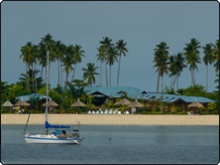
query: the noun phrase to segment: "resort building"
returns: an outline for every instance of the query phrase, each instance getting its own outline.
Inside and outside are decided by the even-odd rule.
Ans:
[[[208,103],[212,102],[216,102],[215,101],[204,97],[194,96],[186,96],[170,94],[166,94],[151,92],[147,92],[143,90],[133,87],[103,87],[95,86],[93,87],[86,87],[85,90],[87,94],[91,94],[94,98],[93,102],[96,106],[100,106],[105,103],[107,99],[111,99],[115,102],[117,101],[115,100],[123,97],[127,97],[129,99],[138,100],[144,104],[144,106],[149,108],[153,108],[156,106],[164,106],[164,108],[168,111],[172,111],[172,109],[179,109],[179,111],[186,111],[189,104],[193,102],[197,102],[201,103],[206,107]],[[163,103],[163,105],[160,104]]]

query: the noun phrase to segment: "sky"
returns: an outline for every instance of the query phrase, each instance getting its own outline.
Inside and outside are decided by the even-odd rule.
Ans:
[[[119,40],[123,39],[127,44],[128,53],[122,57],[121,62],[120,77],[119,86],[130,86],[151,92],[156,92],[157,77],[156,68],[153,67],[154,49],[158,43],[165,41],[169,48],[169,55],[173,55],[184,51],[184,47],[193,38],[197,39],[202,47],[209,43],[215,43],[219,36],[219,4],[215,1],[162,1],[158,2],[148,1],[70,1],[63,2],[57,1],[50,1],[45,2],[41,1],[36,2],[14,1],[13,2],[5,1],[1,2],[1,81],[5,81],[9,84],[16,83],[19,79],[22,73],[25,73],[25,65],[20,57],[21,53],[20,49],[28,42],[32,42],[32,44],[38,44],[45,35],[51,34],[54,40],[61,40],[65,45],[76,44],[81,45],[85,53],[81,63],[77,65],[76,75],[75,79],[82,79],[83,75],[82,68],[87,68],[86,64],[90,62],[99,67],[100,64],[96,56],[98,53],[97,49],[100,45],[99,42],[105,37],[109,37],[115,43]],[[179,88],[188,88],[191,84],[191,75],[188,67],[183,70],[179,79]],[[205,87],[206,79],[206,67],[204,63],[198,64],[198,71],[196,71],[196,83]],[[209,66],[209,78],[208,91],[212,92],[217,85],[214,81],[217,77],[213,66]],[[53,88],[58,84],[57,63],[53,63],[51,67],[50,76],[50,82]],[[112,78],[111,85],[116,87],[118,63],[115,63],[112,67]],[[168,75],[164,75],[164,86],[170,87],[170,79]],[[96,75],[96,83],[93,85],[100,85],[100,78]],[[201,60],[204,56],[202,48],[199,49]],[[103,86],[106,85],[104,75],[103,76]],[[40,66],[36,68],[41,70]]]

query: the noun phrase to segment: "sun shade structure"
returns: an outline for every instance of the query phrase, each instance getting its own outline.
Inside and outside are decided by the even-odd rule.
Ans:
[[[14,105],[17,106],[30,106],[30,104],[22,100],[18,102]]]
[[[71,107],[83,107],[87,105],[85,104],[79,100],[76,101],[76,102],[71,105]]]
[[[115,105],[129,105],[131,103],[128,99],[124,98],[123,99],[115,103]]]
[[[52,101],[48,101],[48,106],[53,107],[58,107],[59,105],[55,102],[51,100]],[[45,107],[46,105],[46,103],[45,103],[41,106]]]
[[[197,102],[193,102],[186,107],[188,108],[200,108],[204,107],[202,104],[196,101]]]
[[[136,100],[136,101],[129,104],[128,106],[131,107],[139,107],[137,108],[141,107],[144,107],[144,105],[140,103]]]
[[[7,101],[1,106],[6,107],[12,107],[14,105],[9,101]]]

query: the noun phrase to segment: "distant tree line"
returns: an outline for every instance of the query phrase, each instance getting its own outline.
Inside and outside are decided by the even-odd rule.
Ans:
[[[196,85],[196,81],[195,76],[196,72],[194,71],[198,71],[198,64],[202,62],[203,61],[206,66],[206,91],[208,91],[208,66],[210,65],[214,65],[216,74],[216,78],[215,82],[218,82],[219,72],[219,40],[216,40],[215,44],[211,43],[209,43],[202,47],[202,48],[204,55],[201,62],[201,59],[200,52],[199,48],[201,48],[200,42],[194,38],[192,38],[189,43],[186,43],[186,45],[183,50],[183,52],[178,52],[177,54],[169,55],[169,48],[166,42],[160,42],[156,47],[154,50],[154,66],[158,75],[156,91],[159,92],[159,88],[160,78],[161,80],[161,92],[164,92],[163,87],[163,78],[164,74],[168,74],[171,79],[171,88],[174,93],[174,86],[176,82],[176,88],[178,91],[178,81],[182,71],[184,70],[182,69],[188,66],[191,74],[191,86],[192,86]],[[217,84],[216,89],[220,88]]]
[[[122,56],[126,56],[128,52],[127,43],[122,39],[113,44],[112,40],[108,37],[103,37],[99,44],[96,55],[94,55],[100,63],[100,67],[97,66],[93,63],[87,63],[86,67],[82,68],[83,74],[82,73],[83,79],[75,79],[78,64],[81,63],[85,56],[85,52],[81,45],[75,44],[66,45],[60,41],[55,41],[50,34],[46,34],[41,40],[39,44],[35,44],[28,42],[23,46],[21,48],[21,53],[20,57],[26,66],[26,72],[22,73],[17,83],[8,85],[7,82],[1,81],[1,90],[2,102],[8,99],[15,103],[15,97],[20,95],[33,93],[34,92],[45,94],[46,66],[46,54],[49,53],[49,67],[48,71],[50,74],[50,69],[51,63],[57,63],[57,87],[50,89],[50,94],[53,94],[53,99],[59,103],[65,108],[72,102],[78,98],[79,98],[85,101],[92,96],[87,96],[84,90],[84,86],[91,86],[97,82],[95,76],[99,75],[100,81],[100,86],[103,86],[103,71],[105,71],[106,86],[112,86],[112,80],[111,82],[112,75],[111,70],[113,65],[117,62],[118,64],[116,85],[119,86],[121,62]],[[161,42],[155,46],[154,51],[153,67],[155,68],[158,75],[156,88],[156,92],[177,93],[184,94],[184,89],[179,89],[178,85],[178,81],[184,68],[188,67],[191,74],[191,84],[190,88],[201,90],[204,91],[196,83],[195,74],[199,69],[197,65],[203,61],[206,66],[206,84],[205,91],[208,91],[208,68],[211,64],[215,67],[216,75],[215,83],[217,83],[216,88],[218,92],[219,86],[218,87],[219,78],[219,40],[216,40],[215,43],[208,43],[204,46],[201,46],[199,41],[193,38],[186,44],[182,51],[175,53],[177,54],[170,55],[169,51],[169,47],[165,41]],[[164,89],[163,84],[163,78],[164,74],[168,74],[171,80],[171,86]],[[203,58],[200,55],[201,47],[204,54]],[[36,70],[37,66],[41,66],[41,70]],[[159,86],[161,80],[161,91],[159,91]],[[63,80],[63,75],[65,72],[65,80]],[[99,74],[97,70],[99,68]],[[204,92],[199,92],[204,94]]]

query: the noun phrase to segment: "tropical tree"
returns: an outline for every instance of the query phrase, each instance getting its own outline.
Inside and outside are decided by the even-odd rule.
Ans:
[[[73,63],[73,58],[75,51],[75,49],[73,45],[69,45],[67,48],[66,54],[65,54],[62,62],[64,67],[64,69],[66,73],[65,86],[66,86],[67,81],[68,83],[68,78],[69,74],[73,69],[72,63],[73,65],[74,61]]]
[[[38,82],[36,76],[36,74],[40,71],[36,69],[36,66],[38,61],[39,47],[38,45],[33,45],[32,49],[33,47],[33,56],[34,56],[32,64],[32,70],[34,71],[33,74],[33,78],[32,76],[33,80],[33,87],[35,90],[36,92],[38,88],[37,89],[38,83],[37,85]]]
[[[33,75],[37,75],[38,72],[39,74],[39,70],[34,70],[30,69],[28,72],[28,73],[23,74],[23,73],[21,74],[19,80],[22,82],[27,82],[27,80],[30,85],[30,90],[27,91],[30,92],[36,92],[36,89],[37,89],[41,86],[42,82],[41,83],[42,79],[39,77],[40,78],[36,78],[34,77],[33,79]],[[36,81],[37,82],[36,84],[36,88],[35,86],[33,82]]]
[[[106,58],[102,48],[101,46],[96,50],[98,50],[98,54],[96,55],[97,59],[97,61],[100,61],[100,86],[102,86],[102,64],[105,60],[105,58]]]
[[[10,85],[8,85],[8,82],[1,81],[0,87],[1,89],[1,104],[4,104],[2,103],[9,99],[8,96],[11,89],[10,90]]]
[[[57,59],[58,65],[58,85],[61,86],[62,86],[62,66],[61,62],[62,64],[62,59],[63,59],[66,52],[67,47],[66,46],[65,44],[60,41],[56,41],[55,46],[55,51],[54,49],[55,53],[54,52],[55,56],[56,61]]]
[[[168,47],[166,42],[161,42],[160,44],[156,45],[156,48],[154,50],[154,58],[153,63],[154,61],[154,67],[158,68],[155,70],[158,72],[157,89],[157,93],[159,90],[159,82],[160,76],[162,80],[161,84],[162,92],[163,94],[163,77],[164,73],[168,74],[169,69],[168,65],[169,63],[168,58],[169,60],[169,53],[168,51],[169,47]]]
[[[118,53],[119,57],[118,71],[117,78],[117,87],[119,84],[119,77],[120,69],[121,57],[122,55],[126,56],[126,54],[128,51],[127,47],[126,49],[126,43],[127,45],[126,41],[124,44],[124,40],[118,40],[120,41],[116,42],[116,49]]]
[[[187,43],[185,48],[184,49],[185,52],[184,52],[186,59],[187,64],[189,64],[189,68],[191,73],[191,84],[193,87],[196,83],[195,78],[195,70],[198,70],[197,63],[201,63],[201,60],[199,54],[200,53],[198,49],[200,48],[200,42],[194,38],[192,38],[190,42],[191,43]]]
[[[216,74],[217,80],[216,78],[214,82],[218,84],[215,88],[218,90],[219,90],[219,73]]]
[[[169,58],[169,66],[170,64],[169,70],[170,72],[169,77],[171,77],[171,88],[174,92],[175,77],[177,69],[176,62],[174,58],[175,57],[171,55]]]
[[[170,65],[169,69],[170,73],[169,76],[172,77],[171,85],[171,89],[174,91],[175,91],[174,88],[175,82],[177,86],[176,85],[176,89],[178,89],[179,78],[182,71],[185,66],[186,68],[185,61],[185,60],[182,53],[178,53],[177,55],[171,56],[170,55],[169,62],[169,67]]]
[[[74,80],[75,72],[76,72],[77,64],[81,62],[82,61],[82,57],[84,57],[84,50],[80,49],[83,48],[81,46],[76,44],[74,48],[75,48],[74,51],[74,55],[72,60],[74,65],[73,71],[72,80]]]
[[[113,47],[112,41],[113,40],[108,37],[103,37],[103,40],[99,42],[101,44],[100,48],[101,50],[99,51],[103,52],[103,53],[105,57],[106,62],[105,60],[106,71],[106,86],[108,86],[108,81],[107,66],[107,59],[109,54],[109,50],[112,45]]]
[[[92,96],[91,93],[91,87],[94,82],[95,84],[95,75],[99,75],[98,74],[96,71],[97,68],[99,68],[95,66],[94,63],[87,63],[87,68],[82,68],[83,72],[84,70],[83,76],[84,80],[87,80],[87,83],[90,87],[90,94],[88,96],[89,101],[89,105],[91,105]]]
[[[219,71],[219,48],[220,44],[219,46],[219,40],[216,40],[215,45],[213,45],[214,47],[213,54],[214,52],[214,63],[215,61],[214,65],[216,73],[220,72]]]
[[[21,51],[22,55],[21,53],[20,58],[22,58],[23,62],[26,63],[26,77],[27,75],[26,84],[26,88],[29,92],[30,91],[30,87],[29,78],[28,71],[30,70],[30,66],[31,66],[35,59],[34,60],[33,49],[32,44],[31,42],[27,42],[27,44],[21,48]]]
[[[83,81],[85,80],[76,79],[71,82],[73,82],[73,86],[75,86],[75,98],[80,98],[80,100],[86,101],[86,98],[85,100],[86,96],[86,93],[84,89],[84,87],[88,84]]]
[[[48,72],[48,84],[50,84],[49,79],[50,67],[50,63],[54,61],[56,58],[54,51],[55,53],[55,42],[50,34],[48,32],[48,34],[41,38],[41,41],[39,45],[40,45],[40,49],[41,49],[39,57],[40,57],[40,64],[44,67],[48,66],[47,65],[46,61],[47,57],[46,56],[48,51],[49,55],[49,63],[48,70],[45,69],[45,81],[46,83],[46,77],[47,73],[46,72]]]
[[[214,61],[213,50],[212,46],[214,46],[210,43],[202,47],[203,49],[204,56],[203,59],[204,64],[205,62],[206,68],[206,93],[208,90],[208,64],[212,64]]]
[[[87,63],[87,68],[82,68],[83,73],[84,71],[83,76],[84,80],[87,80],[87,84],[90,86],[90,93],[91,91],[91,87],[94,82],[95,84],[95,75],[99,75],[98,74],[96,71],[98,67],[95,66],[94,63]]]
[[[217,78],[214,82],[219,84],[219,40],[216,40],[215,45],[213,45],[214,47],[213,54],[214,58],[213,56],[214,60],[214,65],[216,73],[216,76]],[[219,89],[219,85],[215,88]]]
[[[108,55],[106,59],[107,64],[109,64],[109,84],[111,87],[111,66],[115,63],[113,62],[117,61],[117,52],[114,46],[111,46],[109,49]]]

